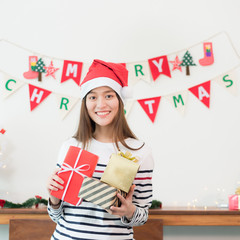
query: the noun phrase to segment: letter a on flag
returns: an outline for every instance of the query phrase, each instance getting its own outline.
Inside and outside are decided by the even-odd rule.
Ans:
[[[203,104],[209,108],[210,106],[210,81],[206,81],[208,82],[205,82],[201,84],[195,86],[191,88],[189,88],[189,91],[193,93]]]
[[[162,74],[163,74],[171,78],[171,75],[169,67],[168,60],[166,55],[158,57],[155,58],[149,59],[148,60],[149,66],[151,71],[152,77],[154,81]]]
[[[40,88],[29,84],[29,88],[30,102],[30,107],[31,111],[35,109],[41,102],[42,104],[42,101],[48,97],[51,92],[45,89]]]
[[[158,108],[160,101],[161,97],[153,97],[155,98],[150,98],[137,100],[150,119],[154,124],[154,122]]]
[[[81,74],[82,70],[82,62],[70,61],[64,60],[64,62],[62,74],[61,83],[66,81],[70,79],[74,80],[78,86],[79,85],[80,85]]]

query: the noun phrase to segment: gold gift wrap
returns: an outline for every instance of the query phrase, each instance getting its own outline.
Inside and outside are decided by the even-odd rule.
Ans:
[[[126,197],[126,193],[125,193],[120,190],[110,186],[109,185],[98,180],[93,178],[85,177],[82,184],[80,191],[78,196],[83,199],[98,205],[103,208],[111,214],[112,214],[112,212],[109,207],[113,206],[120,207],[121,203],[118,197],[117,198],[117,193],[119,193],[124,197]]]
[[[110,185],[127,193],[128,193],[129,190],[132,184],[140,166],[139,164],[117,154],[112,154],[109,161],[107,166],[101,178],[101,181],[106,183]]]

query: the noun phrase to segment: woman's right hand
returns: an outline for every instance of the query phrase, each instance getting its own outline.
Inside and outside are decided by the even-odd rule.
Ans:
[[[51,195],[51,191],[55,191],[62,190],[63,188],[62,184],[64,184],[64,181],[56,174],[59,172],[60,168],[57,168],[54,172],[49,178],[47,184],[47,189],[49,193],[50,197],[51,203],[55,205],[59,203],[60,201],[59,199]]]

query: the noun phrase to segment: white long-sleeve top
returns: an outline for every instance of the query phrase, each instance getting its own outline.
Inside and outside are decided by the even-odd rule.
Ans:
[[[83,200],[80,206],[75,206],[63,201],[58,209],[54,209],[48,204],[48,213],[52,220],[57,223],[56,229],[52,235],[51,240],[67,240],[71,239],[82,240],[132,240],[134,239],[132,227],[144,224],[148,218],[148,210],[151,205],[152,199],[152,174],[154,165],[152,155],[150,148],[145,145],[140,150],[129,150],[119,143],[119,147],[122,152],[130,151],[133,156],[138,156],[140,167],[133,183],[136,185],[133,196],[133,203],[136,207],[136,210],[132,219],[130,222],[124,217],[120,218],[119,216],[109,214],[109,213],[97,205]],[[87,150],[90,152],[99,156],[98,164],[92,177],[100,180],[101,177],[108,163],[110,157],[112,153],[117,153],[118,151],[113,143],[103,143],[96,140],[92,139],[91,143]],[[60,150],[57,166],[61,167],[67,152],[70,146],[76,146],[81,147],[81,144],[75,138],[71,138],[63,144]],[[135,139],[127,138],[126,143],[133,148],[138,148],[144,143]]]

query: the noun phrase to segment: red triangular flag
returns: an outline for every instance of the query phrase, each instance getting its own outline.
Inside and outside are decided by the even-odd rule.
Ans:
[[[49,91],[45,89],[40,88],[36,86],[30,85],[29,83],[29,87],[30,103],[30,107],[31,111],[37,107],[43,100],[49,96],[50,93],[51,95],[51,91]]]
[[[189,88],[189,92],[190,91],[205,105],[209,108],[210,106],[210,82],[212,81],[207,81],[207,82],[197,85],[191,88]]]
[[[165,76],[171,77],[171,75],[169,67],[168,60],[166,55],[158,57],[155,58],[149,59],[148,60],[149,66],[151,71],[152,77],[154,81],[162,74],[167,75]]]
[[[154,122],[158,108],[160,101],[161,97],[155,97],[153,98],[149,98],[137,100],[150,119],[153,123]]]
[[[62,74],[61,83],[66,81],[70,79],[74,80],[78,86],[79,84],[80,86],[80,81],[81,77],[82,67],[83,63],[81,62],[72,61],[64,60],[64,62]]]

